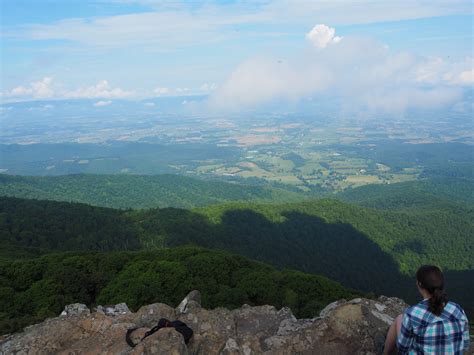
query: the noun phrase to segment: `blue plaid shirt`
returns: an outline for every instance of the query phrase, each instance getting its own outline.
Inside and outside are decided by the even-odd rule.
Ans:
[[[448,302],[440,316],[436,316],[428,310],[428,300],[424,300],[419,303],[407,309],[403,317],[403,321],[400,333],[397,340],[398,350],[399,354],[462,354],[469,346],[469,327],[466,315],[460,306],[453,302]]]

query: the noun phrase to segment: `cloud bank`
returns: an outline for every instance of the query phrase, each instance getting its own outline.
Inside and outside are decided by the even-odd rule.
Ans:
[[[119,87],[112,87],[107,80],[101,80],[94,85],[70,89],[66,89],[51,77],[45,77],[39,80],[34,81],[26,85],[19,86],[0,92],[0,97],[4,102],[8,102],[47,99],[143,99],[153,97],[187,96],[198,95],[207,95],[217,90],[218,86],[216,83],[204,83],[198,87],[191,88],[185,87],[176,87],[172,88],[159,86],[152,90],[145,90],[138,88],[134,90],[125,90]],[[151,104],[146,105],[151,107]]]
[[[454,104],[461,99],[465,87],[473,84],[473,59],[468,57],[463,63],[449,63],[440,58],[421,57],[408,53],[394,53],[384,44],[365,38],[346,37],[343,39],[335,35],[335,29],[323,24],[319,24],[306,34],[309,46],[302,52],[297,54],[295,59],[287,61],[269,57],[254,57],[243,62],[233,71],[229,77],[211,97],[210,103],[213,108],[235,111],[277,101],[295,102],[302,99],[323,100],[328,97],[337,97],[348,107],[373,111],[394,112],[398,113],[410,108],[437,108]]]
[[[133,97],[134,93],[133,91],[127,91],[117,87],[111,87],[107,80],[101,80],[95,85],[87,87],[82,87],[71,90],[62,88],[61,85],[55,83],[53,77],[45,77],[40,80],[32,82],[28,85],[24,86],[19,86],[1,93],[1,98],[8,100],[42,99],[73,99],[110,98],[116,98],[116,99]]]

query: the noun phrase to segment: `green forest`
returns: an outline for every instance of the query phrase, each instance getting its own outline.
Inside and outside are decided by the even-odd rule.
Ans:
[[[11,333],[33,323],[58,315],[66,304],[81,302],[91,307],[125,302],[135,312],[140,306],[157,302],[176,305],[193,289],[201,290],[203,307],[210,308],[221,306],[235,308],[245,303],[252,305],[270,304],[278,307],[289,306],[297,317],[313,317],[327,304],[341,298],[349,299],[362,295],[324,277],[290,270],[277,271],[274,267],[235,255],[193,247],[177,248],[135,252],[85,253],[70,252],[48,255],[32,259],[0,262],[0,334]]]
[[[303,192],[294,188],[272,187],[260,183],[252,185],[200,179],[170,174],[156,175],[106,175],[80,174],[53,176],[19,176],[0,174],[0,196],[6,196],[23,198],[84,203],[96,206],[124,209],[139,209],[173,207],[186,209],[230,202],[284,203],[301,201],[323,196],[323,191]],[[438,176],[418,180],[392,184],[374,184],[348,189],[338,193],[325,192],[325,197],[333,198],[371,208],[394,209],[408,208],[415,209],[434,206],[440,203],[444,206],[449,203],[474,205],[472,167],[470,167],[471,175],[467,173],[461,177]]]
[[[363,186],[353,189],[348,189],[335,195],[337,199],[367,207],[379,209],[388,209],[392,210],[403,209],[417,210],[426,208],[430,209],[437,208],[442,209],[447,205],[462,207],[464,205],[474,206],[474,194],[473,189],[474,183],[473,179],[463,177],[459,178],[436,177],[436,178],[405,182],[388,185],[375,185],[375,184]]]
[[[468,204],[437,203],[415,210],[400,209],[396,210],[372,209],[329,199],[283,204],[228,203],[188,210],[172,208],[141,210],[118,210],[73,203],[31,200],[3,197],[0,201],[1,256],[5,259],[35,257],[57,251],[91,251],[106,252],[121,250],[159,249],[187,245],[223,250],[265,262],[279,268],[289,268],[308,273],[323,275],[340,283],[346,287],[379,294],[397,295],[412,302],[417,298],[411,277],[418,266],[424,263],[435,263],[452,274],[451,296],[460,302],[468,297],[462,286],[463,278],[457,277],[458,273],[470,273],[474,268],[473,211]],[[471,300],[466,300],[466,309],[472,309]]]
[[[351,205],[333,200],[319,200],[310,202],[278,205],[231,204],[208,207],[191,211],[172,209],[155,209],[139,213],[130,211],[129,216],[139,222],[143,243],[149,247],[158,246],[173,246],[191,243],[211,248],[223,249],[282,267],[288,267],[311,273],[322,274],[352,288],[386,294],[397,295],[413,302],[417,297],[411,276],[422,263],[434,263],[447,270],[474,270],[473,210],[467,207],[461,209],[438,205],[432,209],[423,209],[416,212],[375,210]],[[464,297],[465,293],[455,286],[452,293],[452,297]]]
[[[392,261],[402,273],[411,274],[421,263],[436,262],[447,269],[460,270],[473,269],[473,211],[471,207],[446,204],[412,211],[398,210],[376,210],[327,199],[285,204],[228,203],[189,210],[172,208],[141,210],[118,210],[73,203],[31,200],[3,197],[0,200],[0,228],[3,257],[12,252],[34,256],[54,251],[86,250],[105,251],[175,246],[186,244],[193,244],[211,248],[225,249],[280,266],[291,266],[307,272],[322,272],[343,282],[351,282],[348,272],[353,266],[334,266],[336,260],[353,260],[358,266],[377,261],[389,265]],[[358,279],[348,286],[364,289],[374,287],[371,283],[372,277],[368,277],[368,282],[362,283]],[[376,272],[371,264],[366,273]],[[354,254],[353,250],[363,250],[361,255]],[[329,262],[331,271],[327,270]]]
[[[448,295],[464,307],[470,317],[474,317],[474,284],[465,281],[474,278],[474,218],[472,180],[465,177],[439,177],[389,185],[374,185],[351,189],[324,199],[301,199],[298,194],[271,188],[253,187],[171,176],[112,176],[82,175],[51,177],[21,177],[0,175],[1,188],[30,199],[0,196],[0,300],[1,332],[9,332],[58,313],[66,303],[81,302],[90,305],[125,302],[134,309],[151,302],[177,303],[190,289],[196,288],[203,292],[205,307],[236,307],[243,303],[258,304],[289,305],[298,316],[311,316],[331,300],[359,293],[382,294],[401,297],[410,303],[418,300],[412,277],[420,264],[431,263],[441,266],[446,274]],[[89,204],[51,200],[64,198],[69,188]],[[207,260],[202,265],[187,263],[192,256],[200,255]],[[145,209],[148,195],[151,206],[167,206]],[[123,209],[93,206],[102,204]],[[167,292],[154,292],[161,288]],[[227,262],[233,269],[226,269]]]
[[[169,207],[190,208],[231,201],[279,202],[296,201],[306,198],[303,194],[273,187],[244,185],[217,181],[208,181],[177,175],[104,175],[82,174],[55,176],[16,176],[0,174],[0,196],[10,196],[14,197],[85,203],[97,206],[116,208],[138,208]]]

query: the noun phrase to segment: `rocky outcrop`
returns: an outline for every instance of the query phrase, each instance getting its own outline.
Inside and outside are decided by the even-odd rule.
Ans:
[[[26,328],[23,332],[8,337],[0,343],[0,354],[172,354],[221,354],[226,355],[253,354],[376,354],[380,352],[388,327],[396,316],[404,310],[407,305],[399,299],[383,297],[373,300],[359,298],[348,301],[343,300],[330,304],[321,312],[320,316],[312,319],[296,319],[289,308],[283,308],[278,310],[271,306],[262,306],[252,307],[247,305],[235,310],[220,308],[208,310],[201,307],[199,291],[192,291],[176,309],[160,303],[145,306],[135,313],[130,312],[125,304],[109,307],[98,307],[96,311],[91,313],[87,307],[78,304],[67,306],[60,316]],[[190,342],[186,345],[181,334],[170,328],[162,329],[141,341],[143,334],[150,328],[156,325],[160,318],[179,319],[186,323],[195,333]],[[134,348],[129,347],[125,340],[126,329],[139,327],[133,334],[133,339],[139,344]]]

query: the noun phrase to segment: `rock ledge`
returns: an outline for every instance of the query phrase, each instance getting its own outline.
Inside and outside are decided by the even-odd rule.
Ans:
[[[0,354],[172,354],[220,354],[224,355],[279,354],[379,354],[388,328],[396,316],[408,306],[400,299],[381,296],[376,300],[360,298],[348,301],[342,300],[330,304],[320,312],[320,316],[312,319],[296,319],[288,307],[278,310],[271,306],[261,306],[253,307],[246,305],[234,310],[219,308],[208,310],[201,307],[199,291],[192,291],[176,309],[161,303],[145,306],[135,313],[130,312],[124,303],[116,306],[98,307],[92,314],[86,306],[77,304],[67,306],[60,316],[26,328],[23,332],[9,336],[0,342]],[[125,340],[126,329],[139,327],[133,336],[137,342],[149,328],[156,325],[160,318],[178,319],[188,324],[194,331],[194,335],[188,345],[184,344],[182,336],[173,329],[163,329],[142,341],[134,348],[129,347]]]

